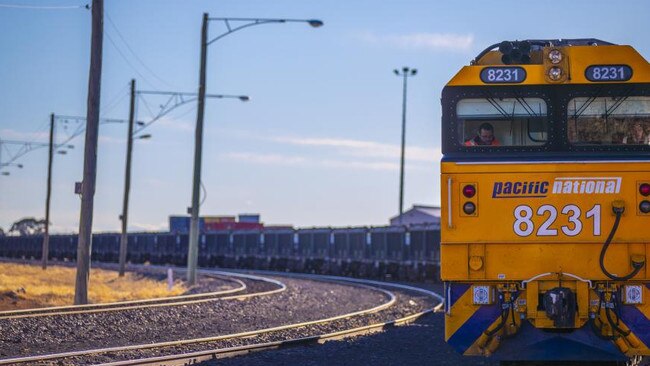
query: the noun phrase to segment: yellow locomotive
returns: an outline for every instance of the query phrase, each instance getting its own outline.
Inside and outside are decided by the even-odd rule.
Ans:
[[[442,91],[442,122],[443,158],[441,164],[441,277],[445,284],[445,340],[463,355],[490,356],[498,360],[619,361],[650,354],[650,270],[646,262],[650,251],[650,64],[630,46],[617,45],[595,39],[506,41],[489,47],[453,77]]]

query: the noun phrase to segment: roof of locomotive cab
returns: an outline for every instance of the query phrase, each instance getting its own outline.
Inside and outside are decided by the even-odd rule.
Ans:
[[[633,71],[630,79],[618,82],[627,83],[650,83],[650,64],[632,47],[628,45],[616,45],[611,43],[593,39],[580,39],[578,40],[532,40],[522,41],[532,44],[530,52],[530,61],[524,64],[516,63],[505,64],[502,60],[503,52],[493,49],[500,45],[496,44],[489,47],[473,60],[469,66],[465,66],[448,82],[446,86],[519,85],[551,85],[574,84],[601,84],[612,83],[609,81],[602,81],[598,82],[587,80],[586,71],[588,67],[596,65],[602,66],[611,65],[628,65]],[[480,75],[482,70],[488,67],[519,67],[525,69],[526,77],[522,82],[493,84],[483,82]],[[558,49],[567,61],[563,63],[568,72],[566,79],[557,83],[548,80],[547,73],[548,68],[554,66],[544,56],[550,49]]]

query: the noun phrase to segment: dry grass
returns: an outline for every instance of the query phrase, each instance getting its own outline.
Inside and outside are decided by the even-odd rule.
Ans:
[[[0,263],[0,310],[9,310],[25,308],[73,305],[76,269],[51,265],[47,270],[42,270],[40,266],[8,263]],[[166,280],[156,280],[128,272],[124,277],[120,278],[117,272],[93,268],[91,272],[88,297],[91,303],[100,303],[173,296],[181,294],[187,290],[178,280],[171,291],[167,290]]]

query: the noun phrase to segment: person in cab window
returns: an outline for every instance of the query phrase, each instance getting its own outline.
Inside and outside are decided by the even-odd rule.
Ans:
[[[631,136],[626,136],[623,141],[624,144],[645,144],[645,145],[649,144],[649,139],[648,135],[645,131],[643,125],[639,122],[635,122],[632,128]]]
[[[625,134],[622,132],[616,132],[611,135],[611,144],[623,144],[625,139]]]
[[[500,146],[500,142],[496,138],[494,135],[494,130],[493,126],[489,123],[484,123],[479,126],[477,133],[477,136],[464,142],[464,146]]]

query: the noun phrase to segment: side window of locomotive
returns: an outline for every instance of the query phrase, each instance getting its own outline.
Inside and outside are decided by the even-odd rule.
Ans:
[[[539,98],[471,98],[459,100],[456,108],[457,120],[458,140],[461,145],[470,146],[535,146],[545,144],[547,140],[548,128],[547,106],[544,100]]]
[[[599,97],[595,98],[581,97],[570,100],[567,109],[568,120],[567,127],[568,140],[573,144],[578,145],[648,145],[650,130],[650,97],[644,96],[636,96],[634,97]]]

